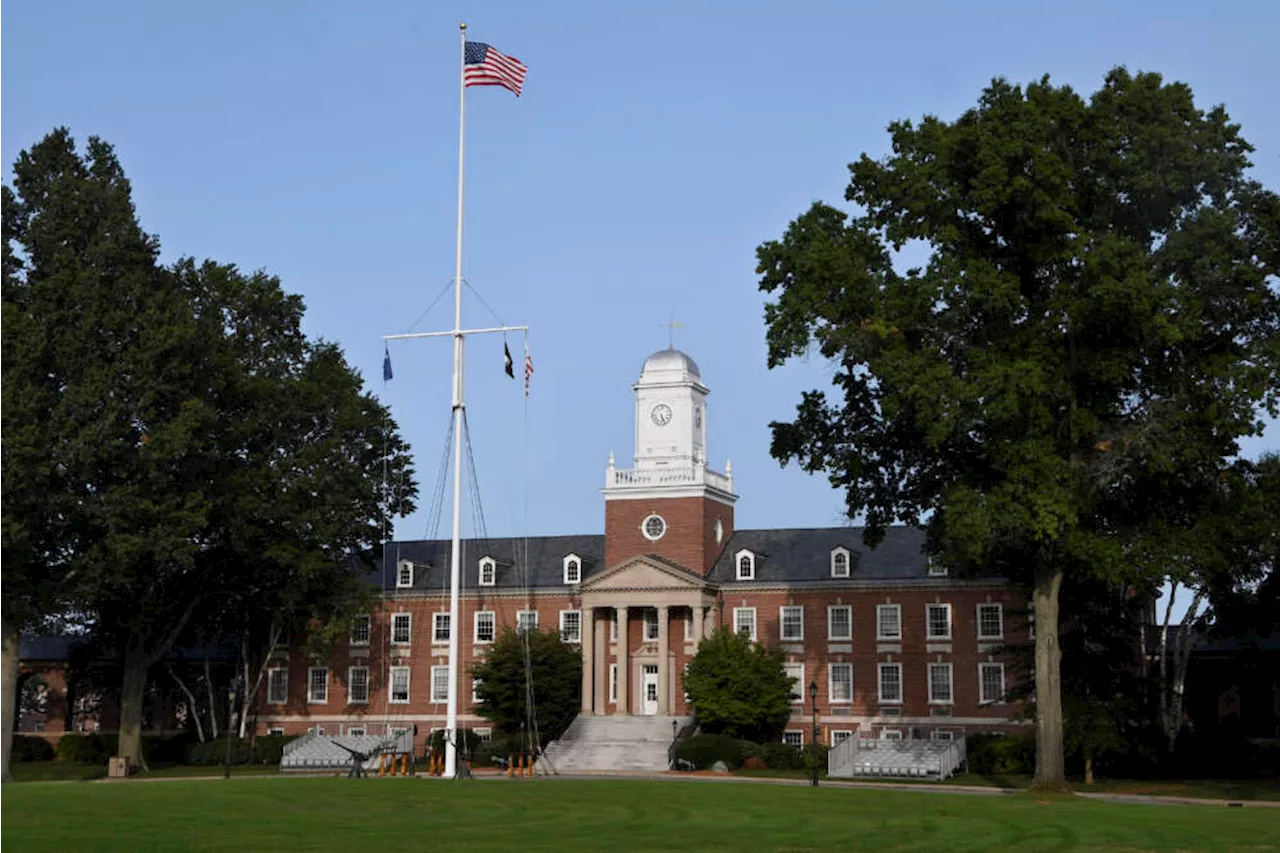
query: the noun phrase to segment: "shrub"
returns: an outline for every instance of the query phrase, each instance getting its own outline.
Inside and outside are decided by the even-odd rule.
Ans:
[[[786,743],[774,741],[762,744],[762,756],[768,768],[780,770],[796,770],[805,766],[805,757],[800,749]],[[808,747],[803,750],[808,752]]]
[[[723,761],[730,770],[735,769],[741,764],[743,757],[743,742],[724,734],[698,734],[678,744],[676,758],[690,762],[697,770],[710,769],[717,761]]]
[[[284,746],[299,735],[258,735],[253,743],[254,759],[253,763],[267,765],[278,765],[282,759]]]
[[[59,739],[56,749],[56,758],[61,761],[81,763],[105,763],[110,756],[114,754],[117,741],[116,737],[94,733],[66,733]]]
[[[17,762],[44,761],[52,761],[56,755],[53,745],[43,738],[28,735],[14,734],[12,743],[11,760]]]
[[[225,764],[227,749],[227,737],[201,743],[188,744],[185,755],[187,764],[213,766]],[[244,739],[231,738],[232,752],[231,763],[237,765],[261,763],[255,760],[254,746]]]
[[[1007,774],[1028,774],[1034,772],[1035,758],[1035,733],[1029,733],[1007,736],[989,733],[976,733],[966,738],[966,751],[968,771],[982,775]]]

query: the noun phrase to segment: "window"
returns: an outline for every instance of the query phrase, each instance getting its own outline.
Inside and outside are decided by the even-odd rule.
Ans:
[[[349,736],[365,736],[367,731],[365,727],[362,726],[348,727],[346,733]]]
[[[486,557],[479,560],[479,586],[494,586],[496,578],[496,563],[492,558]]]
[[[928,665],[929,702],[933,704],[949,704],[953,702],[952,679],[952,663],[932,663]]]
[[[560,637],[563,642],[570,643],[581,643],[581,612],[577,610],[560,611]]]
[[[581,583],[581,561],[577,556],[572,554],[565,558],[563,566],[564,583],[569,585]]]
[[[492,728],[486,727],[473,729],[478,739],[482,742],[490,742],[492,739]]]
[[[643,639],[646,641],[656,641],[659,637],[659,615],[656,609],[652,608],[647,608],[643,611],[644,629],[644,635]]]
[[[451,613],[438,612],[433,614],[433,644],[441,644],[448,643],[450,639],[450,623]]]
[[[288,701],[288,669],[281,667],[274,667],[268,670],[268,694],[267,701],[271,704],[282,704]]]
[[[944,577],[948,576],[948,569],[946,565],[930,557],[928,563],[927,573],[929,577]]]
[[[325,729],[323,725],[318,725],[313,727],[308,728],[308,733],[313,732],[319,735],[323,736],[325,733]]]
[[[483,682],[483,679],[473,678],[472,680],[471,697],[472,704],[483,704],[483,700],[479,695],[478,691]]]
[[[1028,635],[1030,640],[1034,641],[1035,637],[1035,608],[1034,601],[1028,602],[1028,614],[1027,618],[1028,628]]]
[[[665,534],[667,527],[665,520],[659,515],[654,514],[649,516],[643,521],[641,529],[644,536],[651,541],[655,541],[661,538]]]
[[[850,563],[849,552],[843,548],[836,548],[831,553],[831,576],[834,578],[848,578],[850,575]]]
[[[831,746],[833,747],[850,739],[853,734],[852,730],[830,730],[830,736]]]
[[[784,663],[783,668],[785,673],[791,680],[790,701],[794,704],[803,704],[804,700],[805,680],[805,667],[802,663]]]
[[[610,640],[615,642],[618,640],[619,632],[619,619],[616,611],[614,617],[610,622]]]
[[[852,640],[852,621],[850,605],[830,605],[828,609],[828,640]]]
[[[902,702],[902,663],[882,663],[878,665],[879,679],[879,686],[878,701],[882,704],[896,704]]]
[[[803,606],[785,606],[780,608],[780,620],[781,640],[785,642],[802,642],[804,633],[803,618]]]
[[[737,633],[744,636],[753,641],[756,640],[756,613],[755,608],[735,608],[733,612],[734,616],[734,628]]]
[[[267,736],[282,736],[285,734],[285,730],[280,727],[273,727],[268,729]]]
[[[880,738],[884,740],[894,740],[899,741],[903,739],[903,734],[901,730],[897,729],[881,729]]]
[[[979,667],[980,685],[980,704],[998,703],[1004,701],[1004,663],[980,663]]]
[[[308,703],[327,703],[327,689],[328,667],[310,667],[308,671]]]
[[[691,607],[684,615],[684,640],[686,643],[695,641],[694,633],[693,616],[693,611]]]
[[[717,518],[714,527],[714,532],[715,540],[718,545],[722,543],[724,532],[724,526],[721,519]]]
[[[368,614],[354,616],[350,637],[350,645],[357,646],[368,646],[370,642],[371,628],[371,618]]]
[[[998,640],[1003,638],[1003,618],[1002,605],[998,603],[990,603],[988,604],[979,604],[977,609],[978,621],[978,639],[983,640]]]
[[[799,730],[787,730],[783,732],[782,742],[797,749],[803,747],[803,731]]]
[[[936,729],[931,732],[930,737],[931,741],[954,741],[954,733],[949,730],[938,730]]]
[[[611,663],[609,667],[609,702],[616,704],[618,696],[618,663]]]
[[[517,612],[517,631],[521,632],[530,631],[536,631],[538,628],[538,613],[534,610],[523,610]]]
[[[928,604],[927,609],[927,638],[931,640],[951,639],[951,604]]]
[[[413,586],[414,582],[414,564],[408,560],[402,560],[398,564],[396,588],[408,588]]]
[[[448,701],[449,678],[449,666],[431,666],[431,703],[444,703]]]
[[[831,703],[848,703],[852,701],[853,690],[852,671],[852,664],[846,663],[834,663],[829,665],[829,695]]]
[[[391,645],[409,645],[411,641],[411,630],[412,614],[406,613],[396,613],[392,615],[391,632]]]
[[[348,668],[348,702],[355,704],[367,703],[369,699],[369,671],[367,666],[354,666]]]
[[[877,605],[877,640],[900,640],[902,636],[901,627],[901,605],[895,604]]]
[[[736,576],[736,580],[753,580],[755,577],[755,556],[751,551],[741,550],[735,556],[735,562],[737,567]]]
[[[390,702],[397,704],[409,703],[410,695],[410,668],[406,666],[392,666],[390,670]],[[447,679],[447,667],[444,667],[445,671]]]
[[[477,611],[474,615],[474,643],[493,643],[495,639],[496,624],[495,613],[491,611]]]

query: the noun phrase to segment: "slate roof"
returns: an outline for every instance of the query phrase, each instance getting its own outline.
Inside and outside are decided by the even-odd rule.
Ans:
[[[883,541],[873,550],[863,544],[863,527],[796,529],[739,530],[734,532],[709,575],[711,581],[728,587],[737,584],[826,582],[848,583],[831,577],[831,551],[842,546],[849,551],[851,569],[849,581],[880,581],[895,582],[927,579],[927,560],[924,550],[925,532],[913,527],[896,526],[887,528]],[[755,554],[755,581],[736,581],[735,556],[744,548]]]
[[[462,541],[462,587],[471,592],[479,587],[479,561],[486,556],[492,557],[497,565],[494,585],[485,589],[514,590],[522,588],[523,584],[516,567],[516,556],[527,547],[526,560],[531,588],[563,587],[563,559],[572,552],[582,559],[582,580],[603,571],[604,536],[600,535],[577,535],[479,540],[471,539]],[[389,543],[384,558],[386,567],[385,580],[381,566],[368,574],[374,585],[384,584],[387,591],[396,592],[396,567],[399,560],[406,559],[415,564],[413,592],[448,592],[451,541],[447,540],[408,540]]]

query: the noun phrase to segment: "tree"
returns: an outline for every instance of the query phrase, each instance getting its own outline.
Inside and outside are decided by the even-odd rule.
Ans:
[[[868,545],[875,545],[890,522],[925,525],[930,549],[962,571],[998,572],[1031,586],[1036,618],[1037,787],[1064,787],[1057,598],[1065,576],[1092,575],[1149,587],[1127,552],[1155,523],[1186,518],[1174,501],[1201,489],[1236,451],[1238,437],[1259,432],[1258,408],[1277,411],[1280,311],[1273,285],[1280,260],[1280,199],[1245,176],[1250,148],[1223,108],[1198,110],[1188,87],[1116,68],[1089,101],[1044,79],[1024,89],[996,79],[974,107],[952,123],[933,117],[890,125],[894,153],[880,163],[865,155],[853,165],[846,199],[861,208],[853,217],[820,202],[789,225],[785,235],[758,248],[761,289],[777,296],[766,308],[770,367],[816,348],[832,362],[836,401],[818,389],[804,394],[793,421],[773,424],[772,454],[784,464],[794,460],[846,491],[849,517],[866,514]],[[924,253],[923,265],[902,271],[897,253],[909,243]]]
[[[508,626],[496,639],[484,660],[473,665],[471,676],[479,681],[474,692],[481,702],[476,713],[492,722],[506,735],[517,734],[524,725],[531,729],[535,724],[539,741],[544,744],[558,739],[573,721],[581,706],[582,657],[579,650],[563,642],[556,630],[517,632]],[[529,708],[527,684],[532,685],[533,709]],[[525,641],[528,645],[528,681],[526,677]]]
[[[723,626],[700,642],[685,674],[684,685],[701,728],[710,733],[722,733],[737,737],[759,740],[774,733],[790,715],[792,691],[805,691],[805,685],[795,685],[784,669],[785,657],[781,650],[754,643],[747,637]]]

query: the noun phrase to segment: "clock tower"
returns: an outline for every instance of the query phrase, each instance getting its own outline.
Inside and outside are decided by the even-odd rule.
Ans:
[[[671,347],[648,356],[635,386],[635,433],[634,468],[627,470],[618,469],[611,453],[603,492],[606,502],[605,562],[610,566],[637,554],[655,553],[702,574],[708,573],[733,529],[733,508],[735,500],[730,464],[724,474],[708,468],[706,446],[708,389],[703,385],[698,367],[689,356]]]

